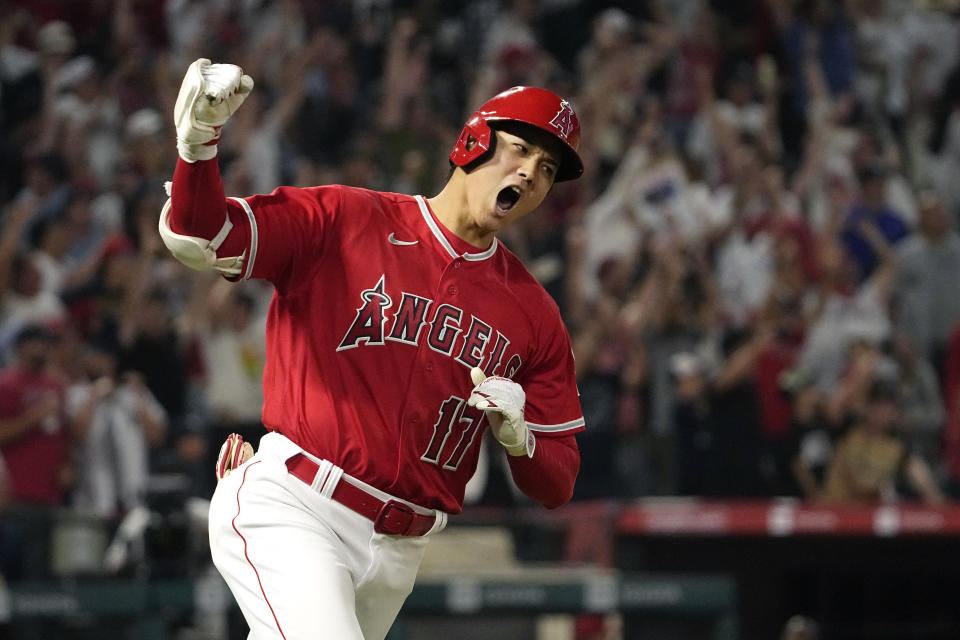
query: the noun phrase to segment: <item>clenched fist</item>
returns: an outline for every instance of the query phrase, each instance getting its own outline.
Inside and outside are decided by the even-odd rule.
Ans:
[[[471,377],[474,387],[467,401],[468,405],[485,411],[494,436],[512,456],[533,456],[535,441],[533,434],[529,431],[524,417],[525,393],[520,385],[507,378],[496,376],[488,377],[478,366],[471,369]]]
[[[220,130],[229,117],[239,108],[254,86],[253,80],[238,66],[230,64],[212,64],[209,59],[200,58],[189,66],[180,88],[174,111],[174,117],[177,133],[178,154],[187,162],[211,159],[216,156]]]

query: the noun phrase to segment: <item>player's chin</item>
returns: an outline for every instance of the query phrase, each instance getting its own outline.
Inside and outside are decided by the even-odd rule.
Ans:
[[[516,211],[505,212],[494,210],[488,218],[486,225],[488,231],[496,233],[511,225],[517,218]]]

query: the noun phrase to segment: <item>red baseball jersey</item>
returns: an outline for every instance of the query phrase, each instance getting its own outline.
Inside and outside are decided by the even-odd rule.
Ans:
[[[454,513],[461,511],[464,487],[476,468],[482,431],[488,426],[483,412],[465,405],[473,385],[468,371],[478,365],[489,375],[507,376],[522,385],[526,394],[525,420],[538,438],[574,434],[585,427],[576,387],[571,343],[555,303],[512,253],[496,240],[488,250],[480,251],[451,234],[438,222],[424,198],[339,186],[306,188],[281,187],[269,195],[228,200],[232,218],[249,220],[250,239],[243,277],[266,278],[276,289],[268,316],[263,420],[268,429],[279,431],[311,453],[341,466],[346,472],[388,492],[421,505]]]

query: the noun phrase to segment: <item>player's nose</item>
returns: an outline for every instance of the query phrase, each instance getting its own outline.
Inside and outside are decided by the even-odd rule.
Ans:
[[[528,157],[523,159],[517,169],[517,173],[526,181],[532,181],[536,173],[536,168],[539,162],[538,158],[532,154]]]

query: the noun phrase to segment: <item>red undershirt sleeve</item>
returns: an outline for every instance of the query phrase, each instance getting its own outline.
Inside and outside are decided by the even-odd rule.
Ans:
[[[234,229],[229,233],[217,252],[220,257],[240,255],[248,248],[250,235],[249,222],[245,213],[239,205],[226,199],[217,158],[190,163],[178,158],[172,183],[169,220],[171,229],[177,233],[211,240],[218,234],[224,223],[225,215],[229,213]]]
[[[580,464],[580,456],[575,436],[566,436],[537,438],[533,459],[523,456],[507,456],[512,475],[517,485],[525,494],[551,509],[558,507],[571,499]]]

